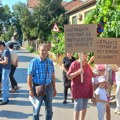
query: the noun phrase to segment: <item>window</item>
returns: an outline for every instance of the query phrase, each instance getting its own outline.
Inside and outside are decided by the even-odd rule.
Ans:
[[[77,16],[73,16],[72,19],[72,24],[77,24]]]

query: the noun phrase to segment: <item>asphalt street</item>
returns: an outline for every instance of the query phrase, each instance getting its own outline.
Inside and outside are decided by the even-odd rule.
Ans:
[[[10,93],[10,99],[9,104],[1,106],[0,107],[0,120],[32,120],[32,114],[33,108],[28,98],[29,94],[28,93],[27,76],[27,68],[30,60],[36,56],[35,54],[30,53],[23,49],[17,51],[19,56],[19,66],[16,71],[15,75],[16,81],[17,79],[18,84],[21,88],[14,93]],[[58,92],[57,96],[53,98],[53,120],[73,120],[73,104],[70,97],[70,91],[69,89],[68,102],[67,104],[63,104],[63,86],[62,75],[62,71],[60,67],[55,64],[56,83],[57,91]],[[97,111],[96,106],[92,104],[90,100],[89,101],[87,114],[85,120],[97,120]],[[115,103],[112,103],[111,106],[111,113],[112,119],[110,120],[120,120],[120,115],[117,115],[113,113],[113,112],[115,108]],[[45,120],[45,115],[44,102],[43,105],[41,109],[40,118],[40,120]],[[2,95],[0,95],[0,100],[2,97]]]

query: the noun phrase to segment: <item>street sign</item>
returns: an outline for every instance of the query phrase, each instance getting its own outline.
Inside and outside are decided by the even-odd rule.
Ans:
[[[53,27],[52,31],[59,32],[60,32],[60,30],[57,24],[55,23]]]

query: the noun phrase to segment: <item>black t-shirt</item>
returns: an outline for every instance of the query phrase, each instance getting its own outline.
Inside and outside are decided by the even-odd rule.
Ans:
[[[72,62],[74,62],[76,60],[75,57],[73,57],[70,59],[66,56],[65,58],[64,56],[62,63],[63,63],[65,68],[68,70]],[[66,75],[66,74],[63,70],[63,74]]]

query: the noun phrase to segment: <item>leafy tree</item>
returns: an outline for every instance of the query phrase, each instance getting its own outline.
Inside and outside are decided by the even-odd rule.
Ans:
[[[104,22],[104,30],[100,35],[100,36],[107,37],[120,37],[120,0],[97,0],[96,8],[88,13],[85,19],[85,23],[87,24],[90,23],[94,23],[99,24],[100,22]]]
[[[52,52],[58,55],[64,54],[65,52],[64,48],[65,49],[64,43],[65,43],[64,33],[63,32],[57,33],[53,32],[52,36],[53,34],[52,38],[54,38],[52,41],[52,42],[54,45],[51,49]],[[56,37],[55,38],[55,36],[56,36]]]
[[[39,42],[47,41],[47,39],[51,33],[51,30],[55,21],[56,23],[58,19],[58,16],[64,12],[64,10],[61,6],[61,4],[62,0],[40,0],[40,4],[34,9],[34,16],[37,28],[38,37],[41,41]]]
[[[16,4],[13,6],[13,16],[12,21],[13,25],[17,27],[17,29],[18,33],[22,35],[22,33],[23,31],[26,39],[31,39],[31,31],[34,27],[34,20],[32,16],[28,10],[27,6],[26,5],[26,4],[20,2]]]
[[[0,39],[3,40],[10,40],[11,36],[12,30],[10,26],[11,26],[11,21],[10,23],[11,17],[11,12],[9,7],[7,6],[9,5],[4,5],[6,6],[1,6],[0,9],[0,32],[1,38]]]

